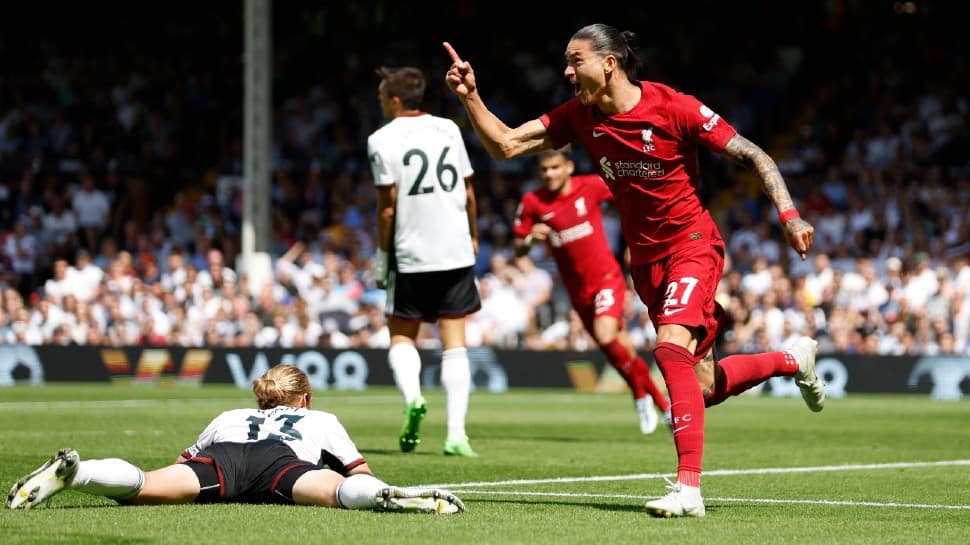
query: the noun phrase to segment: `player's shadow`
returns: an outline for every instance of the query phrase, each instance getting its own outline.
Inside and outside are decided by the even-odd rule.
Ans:
[[[507,499],[490,497],[478,499],[469,499],[470,495],[466,495],[464,500],[469,509],[473,508],[475,504],[489,503],[496,504],[536,505],[543,505],[563,507],[574,507],[578,509],[597,509],[603,511],[641,513],[645,516],[650,516],[645,512],[644,501],[634,500],[630,503],[619,504],[615,503],[589,502],[572,499],[555,500],[551,498],[535,500],[531,499]],[[718,512],[718,506],[705,505],[707,512]]]
[[[86,510],[99,509],[112,509],[121,508],[128,509],[137,508],[134,506],[129,506],[116,503],[107,504],[95,503],[88,504],[50,505],[39,504],[29,510],[35,512],[43,510],[67,510],[82,509]]]
[[[487,439],[516,440],[514,441],[524,440],[537,443],[576,443],[585,442],[587,439],[579,438],[574,436],[564,437],[545,436],[541,437],[537,437],[529,435],[489,435]],[[482,439],[484,436],[477,438]]]
[[[399,454],[409,456],[442,456],[442,452],[440,450],[420,451],[415,451],[404,453],[399,449],[376,449],[371,448],[367,449],[361,449],[362,454],[388,455]]]
[[[563,507],[574,507],[580,509],[592,508],[607,511],[632,511],[643,510],[643,505],[623,505],[611,503],[589,502],[585,502],[573,500],[558,500],[550,498],[544,499],[505,499],[492,497],[479,499],[467,499],[467,496],[464,501],[470,509],[476,504],[490,503],[500,505],[505,504],[528,505],[543,505]]]

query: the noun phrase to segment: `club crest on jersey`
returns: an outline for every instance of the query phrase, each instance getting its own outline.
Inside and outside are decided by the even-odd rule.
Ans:
[[[641,131],[641,136],[644,144],[643,147],[643,151],[648,152],[652,152],[656,150],[653,140],[653,126]]]
[[[587,208],[585,202],[585,197],[581,197],[574,202],[576,210],[577,216],[581,217],[587,215]]]

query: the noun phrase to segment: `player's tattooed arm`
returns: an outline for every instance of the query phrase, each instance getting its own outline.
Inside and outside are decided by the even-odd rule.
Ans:
[[[739,134],[735,134],[725,146],[724,153],[735,161],[757,173],[761,179],[763,192],[768,196],[779,212],[779,219],[783,225],[788,242],[804,261],[807,256],[807,252],[813,242],[814,228],[806,221],[799,217],[784,179],[773,159],[761,148]]]
[[[762,189],[775,205],[778,210],[786,210],[794,207],[793,202],[787,187],[775,161],[764,151],[758,146],[739,134],[735,134],[729,141],[725,148],[725,154],[747,168],[756,172],[762,181]]]

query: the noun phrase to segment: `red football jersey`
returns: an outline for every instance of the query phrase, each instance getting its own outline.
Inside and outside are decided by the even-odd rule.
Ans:
[[[612,200],[612,194],[598,175],[580,175],[571,177],[569,193],[555,193],[543,187],[525,194],[518,208],[513,229],[515,236],[523,238],[528,235],[535,223],[546,223],[552,230],[549,235],[548,245],[557,263],[562,280],[571,298],[584,297],[599,290],[605,278],[621,277],[623,273],[612,252],[603,228],[601,202]]]
[[[590,160],[599,168],[620,212],[623,232],[631,251],[631,263],[635,265],[654,261],[672,253],[680,242],[705,238],[721,240],[716,225],[698,193],[699,183],[698,144],[719,153],[736,132],[732,126],[694,97],[679,92],[665,85],[641,80],[641,101],[628,112],[606,117],[595,107],[583,105],[576,97],[540,117],[555,148],[577,141],[586,149]]]

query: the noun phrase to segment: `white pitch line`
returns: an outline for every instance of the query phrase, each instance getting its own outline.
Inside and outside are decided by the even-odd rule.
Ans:
[[[949,460],[930,462],[908,462],[873,464],[856,464],[779,468],[731,469],[705,471],[702,476],[728,476],[818,472],[851,471],[933,467],[964,466],[970,465],[970,460]],[[499,486],[593,482],[656,479],[673,476],[668,473],[647,473],[641,474],[606,476],[569,477],[546,479],[529,479],[424,485],[429,487],[440,488],[495,487]]]
[[[785,504],[862,507],[877,507],[931,509],[970,510],[970,505],[921,504],[913,503],[859,501],[839,500],[783,499],[751,498],[706,497],[705,501],[709,506],[711,502],[740,503]],[[514,491],[496,491],[449,489],[449,491],[457,494],[518,496],[584,498],[630,499],[641,500],[655,499],[660,496],[650,496],[619,494],[569,493]]]

